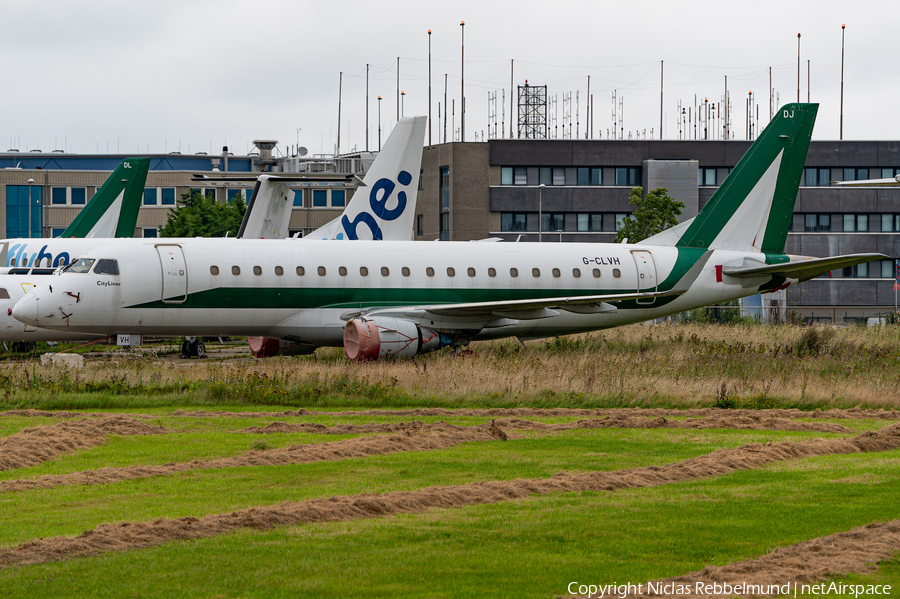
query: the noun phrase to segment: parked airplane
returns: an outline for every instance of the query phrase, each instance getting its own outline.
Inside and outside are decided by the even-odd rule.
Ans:
[[[5,274],[0,274],[0,343],[12,342],[15,351],[33,351],[36,341],[73,341],[100,337],[76,333],[42,330],[23,325],[11,316],[12,307],[35,283],[36,279],[53,273],[56,267],[68,264],[71,259],[92,248],[109,243],[114,237],[131,237],[134,233],[150,162],[150,158],[126,158],[111,174],[70,224],[58,238],[25,238],[0,240],[0,263],[6,267],[0,269]]]
[[[883,258],[879,253],[821,258],[790,256],[783,252],[818,106],[814,104],[786,104],[695,218],[645,243],[602,244],[356,242],[311,241],[301,244],[283,240],[184,239],[163,243],[131,239],[95,249],[21,299],[12,310],[16,318],[30,325],[99,334],[132,333],[144,334],[263,335],[292,341],[307,347],[342,345],[351,360],[412,355],[477,340],[514,336],[529,339],[602,329],[655,318],[796,284],[837,268]],[[399,186],[371,198],[374,205],[386,210],[393,194],[410,189],[402,179]]]
[[[306,239],[350,238],[411,239],[417,192],[416,187],[400,198],[391,210],[376,210],[381,195],[410,178],[421,163],[426,117],[401,118],[361,182],[371,192],[354,194],[341,216],[312,232]],[[89,234],[94,238],[99,234],[118,231],[133,234],[149,162],[147,158],[126,160],[110,177],[62,236],[67,237]],[[287,238],[294,194],[287,184],[321,184],[350,183],[355,177],[348,175],[302,175],[292,176],[262,175],[257,178],[196,176],[194,181],[211,182],[221,181],[236,182],[255,181],[256,185],[239,231],[238,238],[254,239],[267,238],[283,239]],[[15,342],[20,350],[32,351],[35,341],[69,341],[103,337],[67,332],[55,332],[22,325],[11,317],[11,308],[34,284],[34,276],[52,274],[53,268],[28,268],[29,256],[22,245],[15,245],[20,253],[11,260],[27,266],[10,269],[15,278],[0,276],[0,310],[7,307],[7,315],[0,314],[0,342]],[[250,338],[253,351],[290,352],[293,344],[265,338]],[[64,249],[77,248],[80,253],[112,239],[79,240],[80,245],[74,246],[68,238]],[[194,355],[203,354],[201,342],[191,337],[183,350]],[[104,228],[91,220],[116,223],[114,217],[121,207],[118,229]],[[128,181],[129,189],[123,204],[121,190],[109,183]],[[60,251],[56,263],[66,264],[69,260],[68,252]],[[54,252],[60,244],[57,240],[44,239]],[[43,254],[30,262],[43,264]],[[115,191],[119,191],[118,200],[112,202]],[[125,179],[127,173],[140,178]],[[367,225],[358,232],[358,224]],[[102,214],[99,209],[104,207],[108,210]]]

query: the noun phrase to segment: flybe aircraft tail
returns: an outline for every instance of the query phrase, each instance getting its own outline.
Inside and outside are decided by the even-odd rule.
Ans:
[[[643,241],[641,243],[705,249],[728,249],[753,252],[783,253],[819,104],[786,104],[764,130],[696,217]]]
[[[150,158],[126,158],[114,171],[62,234],[63,238],[96,238],[133,237],[143,194],[144,187],[150,163]]]
[[[413,236],[413,225],[427,117],[421,116],[401,118],[363,179],[365,186],[357,189],[342,216],[312,232],[307,236],[313,239],[374,239],[411,240]]]

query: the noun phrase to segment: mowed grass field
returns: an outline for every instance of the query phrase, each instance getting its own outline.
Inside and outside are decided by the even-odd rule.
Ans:
[[[472,356],[429,355],[414,363],[350,365],[331,352],[312,358],[169,365],[147,360],[91,361],[83,371],[69,372],[19,361],[0,367],[6,398],[0,418],[0,597],[567,597],[570,582],[597,585],[658,580],[749,559],[822,536],[900,518],[900,449],[794,457],[717,473],[702,472],[644,486],[514,493],[516,481],[553,481],[588,473],[653,472],[701,459],[716,464],[722,449],[800,446],[877,435],[900,420],[891,410],[900,406],[890,382],[898,378],[898,330],[839,331],[811,339],[800,328],[632,327],[625,330],[531,345],[523,352],[511,344],[485,344]],[[841,577],[838,565],[825,579],[892,586],[900,595],[900,566],[895,555],[866,572]],[[232,526],[195,534],[201,524],[234,515]],[[492,417],[511,437],[505,442],[487,432]],[[436,505],[419,502],[436,487],[442,488]],[[398,498],[389,511],[379,507],[379,498]],[[720,415],[713,428],[688,428]],[[607,365],[587,380],[590,363]],[[285,516],[296,508],[300,522]],[[807,388],[790,390],[792,380]]]

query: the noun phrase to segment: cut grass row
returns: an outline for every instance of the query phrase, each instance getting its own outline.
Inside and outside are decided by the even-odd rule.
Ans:
[[[493,596],[538,597],[564,595],[569,582],[609,583],[658,579],[762,555],[777,547],[899,516],[895,491],[900,480],[900,451],[825,457],[780,463],[757,471],[744,471],[721,477],[659,487],[603,493],[590,492],[534,497],[526,500],[370,520],[313,524],[263,532],[245,531],[209,539],[30,567],[0,570],[0,589],[16,589],[21,597],[56,596],[136,597],[174,595],[185,597],[232,596],[296,597],[300,596],[409,597],[432,596],[473,597]],[[879,573],[880,580],[897,583],[900,570],[894,566]]]
[[[267,466],[196,470],[169,476],[81,487],[65,487],[0,494],[0,546],[11,546],[33,538],[77,534],[105,522],[207,515],[249,507],[337,495],[412,490],[434,485],[455,485],[484,480],[549,477],[559,472],[607,471],[670,463],[705,454],[722,447],[734,447],[754,442],[800,440],[828,436],[823,434],[709,430],[698,433],[678,430],[607,430],[571,430],[557,435],[507,442],[470,443],[441,451],[402,453],[338,461],[273,467]],[[28,476],[74,472],[119,461],[118,454],[124,438],[28,470]],[[131,456],[145,463],[139,448],[143,447],[150,462],[172,453],[168,436],[127,438]],[[214,445],[216,434],[208,442]]]

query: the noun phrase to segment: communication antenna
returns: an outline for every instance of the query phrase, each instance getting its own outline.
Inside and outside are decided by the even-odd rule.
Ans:
[[[617,139],[617,126],[616,103],[616,90],[613,90],[612,95],[612,135],[611,139]]]
[[[518,138],[535,139],[547,139],[547,86],[529,86],[526,79],[525,85],[518,87],[519,104],[518,133]]]
[[[619,110],[618,115],[620,131],[621,137],[624,138],[624,96],[619,96]]]
[[[579,115],[580,109],[579,92],[580,91],[576,90],[576,100],[575,105],[576,115],[575,119],[576,121],[576,132],[575,137],[576,139],[580,137],[580,119]]]
[[[571,124],[572,120],[571,113],[571,92],[563,92],[563,121],[562,125],[563,131],[563,139],[571,139]]]

